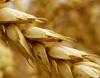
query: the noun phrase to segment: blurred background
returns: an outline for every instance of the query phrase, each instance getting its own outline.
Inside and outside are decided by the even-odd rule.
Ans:
[[[36,24],[34,25],[45,29],[49,29],[54,31],[65,36],[68,36],[73,38],[77,40],[77,41],[68,42],[67,46],[80,50],[90,53],[97,54],[95,55],[100,55],[100,0],[14,0],[16,1],[7,3],[7,6],[18,10],[26,12],[26,13],[34,15],[40,18],[45,18],[49,20],[41,24]],[[38,70],[34,69],[33,71],[32,67],[30,67],[24,57],[22,56],[16,51],[12,49],[8,49],[10,48],[6,45],[0,45],[0,78],[38,78],[36,71]],[[0,43],[3,43],[1,39]]]

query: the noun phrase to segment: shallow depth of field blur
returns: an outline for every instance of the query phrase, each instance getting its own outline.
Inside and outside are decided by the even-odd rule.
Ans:
[[[49,29],[61,34],[65,36],[68,36],[74,38],[75,40],[71,42],[67,42],[65,45],[76,49],[81,50],[86,52],[95,54],[100,55],[100,0],[14,0],[16,1],[7,3],[7,6],[18,10],[23,11],[30,14],[34,15],[40,18],[45,18],[49,20],[45,22],[40,24],[34,24],[34,26],[37,26],[45,29]],[[28,65],[28,64],[24,57],[15,50],[14,49],[10,49],[6,44],[2,45],[0,44],[0,78],[38,78],[36,69],[32,69],[32,67]],[[0,40],[0,43],[4,44],[3,43],[2,40]]]

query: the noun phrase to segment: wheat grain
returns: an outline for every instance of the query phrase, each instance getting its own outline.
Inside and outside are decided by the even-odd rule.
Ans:
[[[35,20],[37,20],[37,17],[27,14],[26,13],[15,10],[8,8],[1,8],[0,11],[0,25],[1,23],[4,27],[5,28],[5,32],[3,32],[5,37],[6,38],[8,37],[9,39],[5,39],[14,45],[13,46],[17,47],[16,48],[20,50],[20,51],[28,61],[31,65],[31,62],[34,62],[40,70],[44,72],[43,77],[44,78],[99,78],[100,76],[100,68],[99,63],[97,64],[95,64],[99,61],[95,61],[98,60],[100,60],[100,57],[98,56],[94,56],[96,57],[92,59],[90,57],[92,57],[93,55],[85,53],[86,52],[76,50],[71,48],[69,48],[65,46],[60,46],[56,45],[56,42],[59,43],[64,40],[67,40],[67,38],[61,35],[56,33],[49,30],[43,29],[36,27],[33,26],[29,27],[23,28],[23,31],[20,31],[20,27],[17,26],[17,24],[22,23],[20,24],[25,23],[23,24],[29,23]],[[49,40],[49,43],[54,42],[55,45],[51,47],[46,46],[44,43],[45,41],[47,44]],[[94,61],[93,59],[97,58]],[[87,56],[91,56],[89,57]],[[12,18],[9,18],[10,17]]]

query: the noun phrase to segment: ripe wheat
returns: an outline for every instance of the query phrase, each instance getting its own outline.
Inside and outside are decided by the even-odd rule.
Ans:
[[[82,51],[81,51],[58,44],[55,43],[60,43],[63,41],[67,41],[72,38],[63,36],[52,31],[44,29],[38,27],[34,27],[34,25],[28,26],[24,26],[21,30],[20,28],[20,24],[24,24],[24,25],[28,23],[32,23],[32,24],[37,22],[41,22],[37,17],[27,14],[23,12],[18,11],[13,9],[4,7],[5,8],[0,8],[0,23],[2,27],[2,32],[5,38],[9,43],[12,47],[16,47],[20,52],[26,58],[30,65],[34,64],[38,65],[37,66],[40,70],[45,72],[44,78],[100,78],[100,57],[96,55],[86,53]],[[51,46],[49,46],[48,48],[47,43],[51,43]],[[52,43],[53,41],[54,43],[53,45]],[[94,60],[95,59],[97,60]]]

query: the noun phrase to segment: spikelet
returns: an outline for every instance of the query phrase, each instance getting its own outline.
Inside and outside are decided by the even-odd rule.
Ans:
[[[36,17],[32,15],[27,14],[23,12],[20,12],[20,11],[9,8],[5,7],[6,8],[1,8],[0,11],[0,23],[27,23],[38,22],[42,22],[38,20],[37,17]]]
[[[60,41],[58,42],[65,40],[67,40],[67,37],[65,37],[52,31],[45,29],[44,29],[37,27],[30,27],[26,28],[23,32],[23,33],[25,36],[26,37],[31,40],[39,41],[43,42],[47,42]]]
[[[45,48],[43,45],[36,43],[35,43],[31,46],[33,46],[32,50],[34,51],[32,52],[35,59],[38,60],[39,63],[44,65],[45,67],[49,68],[49,62]]]
[[[26,40],[23,35],[20,31],[18,27],[16,25],[12,24],[10,24],[6,29],[7,35],[13,44],[17,47],[19,47],[17,48],[21,50],[23,55],[25,56],[27,60],[31,59],[32,60],[31,50],[30,49],[30,45]]]
[[[83,55],[87,55],[87,53],[80,51],[70,48],[63,46],[54,46],[50,48],[49,49],[48,54],[52,57],[60,59],[72,60],[76,61],[74,60],[78,60],[78,61],[83,59],[82,55],[83,57]]]
[[[87,55],[89,56],[83,56],[84,58],[89,60],[90,61],[91,61],[100,65],[100,56],[92,54]],[[95,58],[95,59],[94,60],[94,58]]]
[[[100,70],[100,65],[97,64],[89,61],[83,61],[81,62],[75,63],[75,65],[83,65],[88,66],[94,68],[98,70]]]
[[[72,75],[71,69],[69,65],[66,63],[62,61],[58,62],[57,61],[57,65],[59,73],[62,77],[63,78],[74,78]]]
[[[74,77],[77,78],[99,78],[100,76],[99,77],[100,73],[99,76],[98,74],[100,71],[90,67],[83,65],[74,65],[72,71]]]

